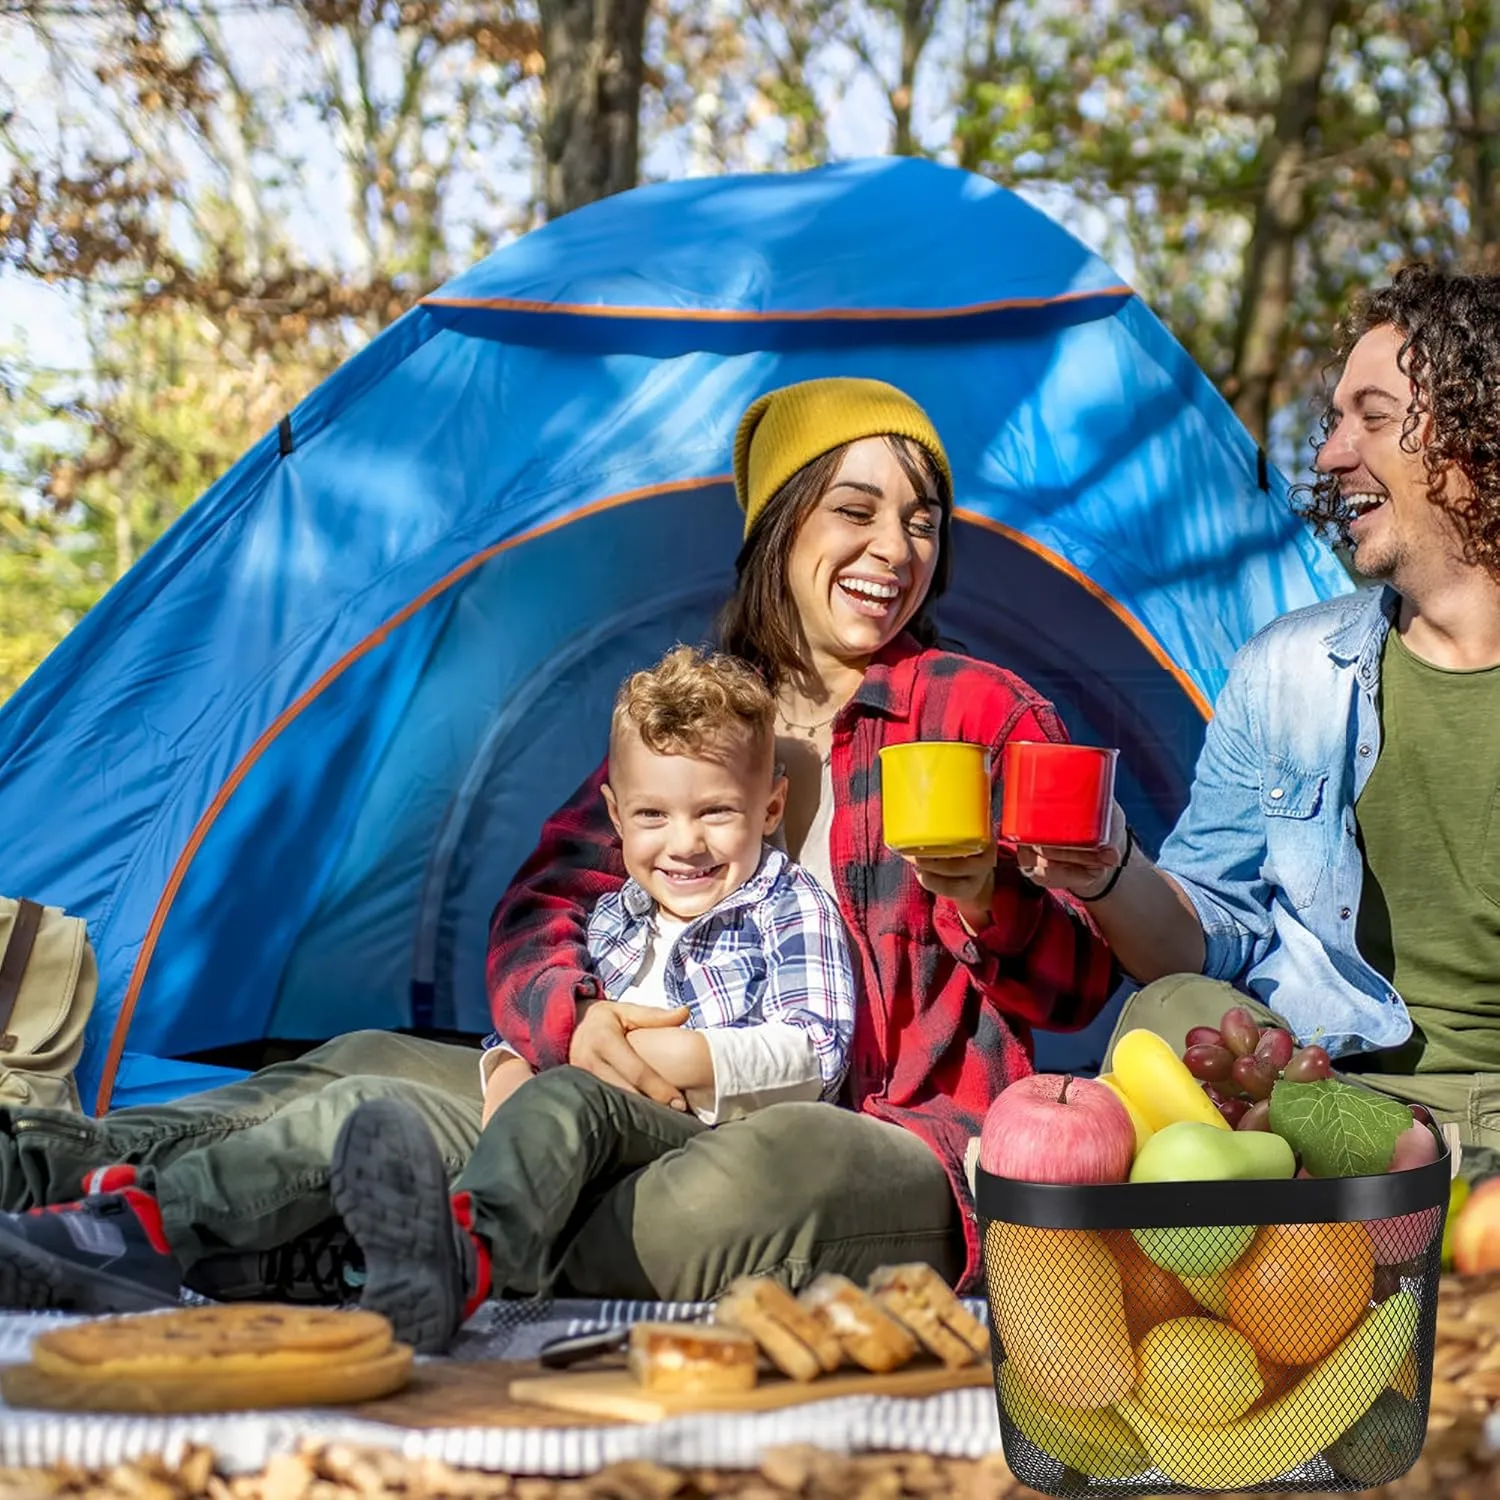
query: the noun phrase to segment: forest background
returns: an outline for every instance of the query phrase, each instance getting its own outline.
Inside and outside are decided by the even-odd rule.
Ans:
[[[329,371],[436,284],[546,218],[645,180],[746,170],[795,169],[846,156],[899,152],[956,163],[1024,193],[1100,252],[1168,324],[1287,473],[1305,468],[1330,334],[1353,292],[1409,257],[1500,270],[1500,0],[589,0],[0,0],[0,701],[177,515]]]

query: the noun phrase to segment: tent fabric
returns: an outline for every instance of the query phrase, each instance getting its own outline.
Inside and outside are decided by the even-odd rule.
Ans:
[[[362,1026],[485,1028],[482,958],[488,913],[547,815],[599,760],[614,685],[675,640],[703,638],[730,583],[741,525],[727,477],[734,425],[752,399],[778,384],[832,373],[891,379],[927,406],[947,444],[956,476],[955,575],[938,620],[954,643],[1019,670],[1055,699],[1074,736],[1121,745],[1121,798],[1153,848],[1182,807],[1206,716],[1236,648],[1275,615],[1352,587],[1336,560],[1291,513],[1285,484],[1179,344],[1103,262],[1015,194],[951,167],[889,158],[794,174],[701,179],[641,188],[568,215],[488,257],[408,312],[326,380],[187,511],[0,710],[0,834],[6,887],[87,917],[102,981],[79,1078],[85,1100],[118,1105],[169,1097],[222,1075],[183,1058],[266,1036],[313,1040]]]

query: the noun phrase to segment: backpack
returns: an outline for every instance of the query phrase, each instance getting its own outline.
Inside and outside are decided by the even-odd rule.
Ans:
[[[85,1028],[95,1002],[99,973],[84,921],[57,908],[0,897],[0,1106],[38,1106],[83,1113],[73,1072],[83,1049]]]

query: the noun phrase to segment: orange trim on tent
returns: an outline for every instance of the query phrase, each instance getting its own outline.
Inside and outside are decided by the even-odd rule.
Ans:
[[[593,502],[568,515],[486,548],[450,571],[347,652],[277,716],[248,749],[199,819],[174,865],[154,911],[130,977],[105,1060],[95,1104],[95,1115],[107,1112],[123,1054],[129,1027],[160,937],[189,867],[230,798],[280,734],[354,663],[385,642],[392,632],[438,597],[498,555],[576,522],[625,504],[662,495],[732,483],[731,475],[714,475],[642,488]],[[1007,525],[958,507],[953,515],[1010,540],[1056,568],[1108,607],[1180,686],[1207,720],[1212,710],[1203,695],[1134,616],[1072,564],[1042,544]]]
[[[422,298],[419,305],[457,308],[622,319],[725,323],[848,321],[903,321],[961,319],[1000,311],[1036,309],[1096,298],[1124,299],[1136,295],[1131,287],[1124,284],[1100,289],[1070,292],[1048,297],[1006,299],[952,308],[822,309],[803,310],[685,309],[562,303],[527,299],[446,297],[435,294]]]
[[[1206,721],[1212,717],[1212,705],[1190,677],[1173,662],[1159,642],[1129,610],[1069,561],[1033,538],[1001,522],[961,508],[955,508],[955,516],[1006,538],[1054,567],[1107,607],[1114,616],[1124,625],[1156,661],[1177,683]]]
[[[347,652],[278,715],[247,750],[200,818],[176,861],[154,911],[130,977],[105,1060],[95,1104],[96,1116],[108,1109],[133,1014],[164,925],[191,864],[223,808],[251,770],[283,730],[350,667],[383,642],[417,612],[494,557],[592,515],[644,498],[733,482],[728,474],[673,482],[615,495],[587,505],[575,512],[487,548],[450,571]]]

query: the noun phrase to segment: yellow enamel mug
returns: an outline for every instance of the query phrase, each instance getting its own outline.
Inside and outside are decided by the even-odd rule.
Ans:
[[[960,857],[979,853],[993,844],[989,752],[985,746],[952,741],[917,741],[885,746],[880,750],[883,839],[890,848],[902,854],[931,857]]]

